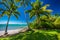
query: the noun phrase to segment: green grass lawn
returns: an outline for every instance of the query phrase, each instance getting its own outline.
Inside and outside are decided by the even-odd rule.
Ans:
[[[16,35],[8,37],[2,38],[0,38],[0,40],[60,40],[60,30],[36,30],[33,32],[31,31],[23,33],[20,33]]]

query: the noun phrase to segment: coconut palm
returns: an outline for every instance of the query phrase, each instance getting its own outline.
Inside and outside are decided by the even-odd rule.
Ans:
[[[39,1],[41,0],[37,0],[31,4],[32,8],[32,9],[25,11],[30,14],[30,18],[36,17],[37,21],[36,22],[38,25],[41,21],[40,20],[40,16],[45,15],[48,17],[49,17],[49,14],[53,11],[49,9],[46,8],[50,5],[47,4],[43,6],[42,4],[43,3]]]
[[[15,5],[14,0],[2,0],[0,3],[0,4],[5,5],[3,6],[7,9],[1,8],[0,9],[1,13],[2,11],[1,17],[5,15],[7,15],[8,19],[6,26],[5,33],[5,35],[9,33],[7,31],[10,18],[12,15],[16,17],[18,20],[18,17],[20,14],[17,10],[18,7]]]
[[[15,1],[20,3],[20,6],[24,7],[24,13],[25,17],[29,30],[30,30],[28,18],[26,17],[25,8],[29,5],[31,4],[31,0],[15,0]]]

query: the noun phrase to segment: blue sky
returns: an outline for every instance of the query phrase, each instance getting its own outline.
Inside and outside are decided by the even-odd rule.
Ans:
[[[49,6],[48,8],[53,10],[52,15],[56,13],[60,13],[60,0],[40,0],[44,3],[42,4],[50,4],[50,8]],[[13,16],[11,16],[10,21],[10,23],[19,23],[17,22],[22,23],[26,23],[26,20],[24,15],[24,11],[23,7],[22,7],[17,10],[21,13],[21,17],[20,15],[18,20]],[[9,17],[5,16],[1,18],[0,19],[0,25],[2,23],[6,23],[8,18]],[[29,6],[25,9],[30,9],[32,7]],[[0,5],[0,7],[4,8],[4,7]],[[28,19],[28,14],[27,17]],[[35,0],[31,0],[33,1]]]

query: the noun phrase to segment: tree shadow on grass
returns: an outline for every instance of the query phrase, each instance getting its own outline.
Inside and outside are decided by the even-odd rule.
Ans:
[[[23,40],[58,40],[56,35],[54,35],[50,36],[50,35],[37,32],[29,35],[26,35],[26,36],[21,39]]]
[[[19,33],[21,34],[18,34],[10,38],[10,40],[20,40],[24,37],[24,33]]]
[[[30,32],[26,32],[28,33],[18,34],[18,35],[11,38],[10,40],[58,40],[57,35],[51,35],[44,33],[46,34],[38,32],[32,32],[34,33]]]
[[[55,30],[59,33],[60,33],[60,29]]]

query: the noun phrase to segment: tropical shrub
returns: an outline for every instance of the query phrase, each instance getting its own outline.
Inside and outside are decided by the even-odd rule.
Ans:
[[[58,17],[54,22],[55,28],[60,29],[60,17]]]

